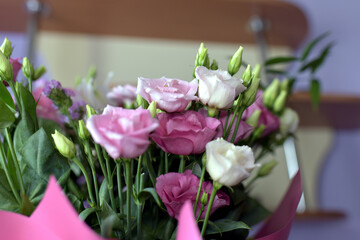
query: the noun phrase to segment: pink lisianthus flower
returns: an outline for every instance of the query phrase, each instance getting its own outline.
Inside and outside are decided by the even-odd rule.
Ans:
[[[221,124],[220,120],[213,118],[204,116],[200,113],[193,111],[187,111],[183,113],[161,113],[157,115],[159,122],[159,127],[150,135],[153,141],[162,149],[166,152],[180,155],[199,154],[205,151],[205,145],[217,135],[217,129]]]
[[[149,139],[149,133],[156,129],[158,126],[157,120],[152,117],[149,111],[141,108],[135,109],[124,109],[120,107],[113,107],[108,105],[104,110],[102,115],[94,115],[89,118],[86,125],[95,142],[103,146],[111,157],[115,159],[120,157],[125,158],[134,158],[139,156],[144,153],[150,143]]]
[[[245,120],[251,116],[256,110],[260,110],[261,112],[258,124],[257,126],[263,125],[266,127],[262,135],[262,137],[263,137],[273,132],[278,130],[280,126],[280,121],[278,117],[277,117],[266,108],[263,102],[262,96],[262,92],[258,90],[256,101],[245,110],[242,116],[242,119]]]
[[[164,204],[170,216],[176,219],[179,219],[180,210],[183,204],[187,201],[191,201],[193,207],[195,202],[200,180],[197,176],[191,174],[191,170],[188,170],[183,173],[176,173],[172,172],[162,175],[158,177],[155,185],[156,191]],[[220,190],[217,193],[212,206],[211,214],[219,208],[230,205],[230,197]],[[213,188],[211,182],[203,182],[200,198],[205,192],[209,193],[208,198],[210,198],[211,192]],[[200,218],[204,218],[207,210],[208,204],[206,204]],[[197,206],[197,216],[199,213],[201,204],[200,199]]]
[[[129,105],[130,105],[134,102],[135,102],[137,94],[136,93],[137,88],[131,85],[127,84],[123,86],[119,85],[113,88],[106,96],[110,103],[114,105],[119,107],[123,107]]]
[[[141,95],[144,99],[150,103],[154,100],[157,104],[158,108],[167,112],[181,112],[185,110],[191,100],[197,100],[199,99],[195,96],[198,87],[198,83],[196,79],[190,82],[182,80],[176,79],[171,79],[164,77],[157,79],[151,79],[139,77],[138,80],[137,94]]]

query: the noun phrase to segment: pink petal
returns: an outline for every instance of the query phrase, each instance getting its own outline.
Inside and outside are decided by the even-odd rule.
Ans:
[[[202,239],[197,225],[194,218],[192,206],[189,200],[188,202],[185,202],[181,209],[178,223],[177,234],[176,240],[200,240]]]

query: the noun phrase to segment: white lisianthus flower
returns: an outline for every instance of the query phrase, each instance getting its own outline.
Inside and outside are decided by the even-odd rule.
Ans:
[[[298,126],[299,122],[299,117],[296,111],[293,110],[289,108],[286,108],[282,114],[279,119],[280,121],[280,133],[284,135],[285,135],[288,133],[294,133],[296,130]]]
[[[226,109],[232,107],[235,98],[242,92],[247,88],[242,84],[243,80],[237,78],[230,75],[227,71],[219,70],[210,70],[202,66],[196,67],[195,74],[196,78],[199,80],[199,84],[198,95],[202,103],[211,107],[219,109]]]
[[[250,176],[250,172],[259,164],[254,164],[255,160],[254,155],[251,148],[247,146],[236,146],[233,144],[228,142],[221,138],[219,138],[210,142],[206,146],[206,155],[207,159],[206,164],[206,168],[209,174],[213,180],[223,185],[230,186],[236,185],[241,182],[245,179]]]

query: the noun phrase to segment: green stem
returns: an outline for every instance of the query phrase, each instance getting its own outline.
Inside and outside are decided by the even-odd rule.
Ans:
[[[211,209],[217,192],[221,187],[221,185],[216,182],[213,183],[213,189],[210,198],[210,200],[208,204],[206,213],[204,221],[201,232],[201,236],[204,237],[204,236],[207,226],[210,215]]]
[[[107,154],[104,149],[102,149],[103,155],[105,159],[106,166],[108,179],[108,185],[110,200],[114,211],[116,212],[116,208],[114,195],[113,190],[113,180],[111,171],[110,166],[110,160]]]
[[[196,216],[197,205],[199,200],[202,187],[203,182],[205,175],[206,169],[205,165],[203,165],[201,175],[198,189],[195,202],[194,205],[194,216]],[[201,216],[201,213],[200,214]]]
[[[96,203],[97,205],[100,204],[99,193],[99,189],[96,174],[94,163],[94,160],[91,152],[91,148],[89,142],[89,140],[85,140],[85,146],[87,151],[86,151],[88,156],[88,160],[91,170],[94,183],[95,192],[96,198]]]
[[[25,195],[25,189],[22,175],[20,167],[15,151],[13,143],[9,130],[9,128],[7,128],[5,129],[6,133],[6,137],[14,163],[16,170],[18,173],[19,178],[20,192],[22,196]]]
[[[89,194],[90,199],[92,203],[96,203],[93,194],[91,184],[91,179],[88,174],[84,166],[81,162],[77,157],[75,157],[71,160],[75,161],[73,162],[78,165],[84,176],[87,184],[87,187]],[[92,205],[91,203],[90,205]]]
[[[117,179],[118,195],[120,203],[120,213],[122,216],[123,212],[123,199],[122,192],[123,186],[122,188],[121,174],[122,170],[121,167],[121,163],[120,161],[116,161],[117,173]]]
[[[184,155],[180,155],[180,161],[179,168],[178,172],[181,173],[183,173],[185,169],[185,160]]]
[[[16,189],[15,185],[7,167],[6,162],[5,152],[2,144],[0,140],[0,146],[1,156],[0,154],[1,163],[5,172],[7,180],[8,180],[10,187],[18,204],[21,204],[21,200],[19,194]]]
[[[230,115],[230,111],[227,111],[227,115],[225,120],[224,129],[225,131],[227,128]]]
[[[136,190],[138,195],[141,192],[142,188],[142,183],[141,178],[142,176],[141,171],[143,155],[142,154],[139,158],[138,162],[136,178]],[[137,235],[138,239],[142,239],[142,234],[141,230],[142,226],[142,203],[137,205]]]
[[[131,235],[131,198],[132,184],[131,163],[129,159],[125,159],[127,160],[124,160],[126,173],[126,177],[127,181],[126,180],[127,192],[127,229],[126,236],[127,234],[127,239],[130,239]]]
[[[229,125],[227,129],[224,129],[224,139],[227,139],[229,136],[234,120],[235,120],[236,114],[239,110],[241,105],[241,99],[240,99],[242,95],[240,95],[234,112]]]
[[[141,240],[143,239],[142,232],[142,218],[143,204],[145,204],[141,202],[141,204],[138,204],[137,207],[137,239]],[[144,187],[144,181],[145,175],[143,172],[140,176],[139,190],[138,193],[138,195],[140,191],[141,192]]]
[[[238,116],[235,127],[235,129],[232,136],[231,141],[233,144],[234,142],[236,137],[237,131],[238,133],[238,128],[239,128],[243,112],[245,111],[245,107],[241,107]]]
[[[32,78],[28,78],[29,86],[29,90],[31,94],[32,92]]]
[[[169,169],[169,167],[168,154],[165,152],[164,151],[165,157],[165,173],[168,173]]]
[[[13,82],[11,81],[8,82],[8,83],[12,91],[17,105],[19,110],[20,115],[21,115],[22,105],[19,98],[18,94],[16,90]]]

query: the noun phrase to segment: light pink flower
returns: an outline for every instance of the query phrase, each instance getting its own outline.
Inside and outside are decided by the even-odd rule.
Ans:
[[[160,175],[157,179],[155,189],[164,204],[170,216],[178,219],[181,207],[187,201],[191,201],[193,207],[195,202],[200,180],[197,176],[191,174],[191,170],[188,170],[183,173],[177,173],[171,172],[164,175]],[[229,196],[220,190],[216,195],[212,206],[211,213],[215,212],[219,208],[226,206],[230,204]],[[204,192],[209,193],[208,198],[208,203],[210,198],[211,192],[213,188],[211,182],[204,182],[202,188],[200,198]],[[204,218],[207,210],[207,205],[205,205],[204,210],[200,218]],[[197,206],[197,214],[199,214],[201,204],[200,199]]]
[[[266,127],[262,135],[263,137],[273,132],[278,130],[280,126],[280,121],[278,117],[277,117],[268,110],[265,106],[262,99],[262,92],[258,90],[256,101],[249,107],[245,110],[242,116],[242,119],[245,120],[250,117],[253,113],[254,111],[258,110],[262,111],[259,119],[258,126],[263,125]]]
[[[247,88],[242,85],[242,80],[232,76],[226,71],[220,70],[210,70],[202,66],[196,67],[195,74],[196,77],[199,81],[199,86],[198,95],[201,102],[206,105],[220,109],[225,109],[230,108],[233,104],[234,100],[240,93]]]
[[[213,118],[204,116],[200,113],[193,111],[187,111],[183,113],[161,113],[157,115],[159,122],[159,127],[150,135],[154,142],[166,152],[181,155],[198,154],[205,151],[205,145],[215,137],[217,133],[217,129],[221,124],[220,120]]]
[[[142,97],[150,103],[155,100],[158,108],[167,112],[180,112],[185,110],[191,100],[197,100],[199,99],[195,96],[198,86],[197,79],[189,82],[183,80],[175,79],[171,79],[164,77],[157,79],[151,79],[139,77],[138,80],[137,94],[141,95]]]
[[[120,107],[113,107],[108,105],[104,110],[103,115],[94,115],[89,118],[86,125],[95,142],[103,146],[111,157],[115,159],[120,157],[125,158],[132,158],[137,157],[144,153],[150,143],[149,138],[149,133],[156,129],[158,125],[156,119],[152,118],[150,112],[141,108],[133,110],[131,109],[124,109]]]
[[[135,101],[136,99],[137,94],[136,93],[136,87],[128,84],[123,86],[119,85],[115,87],[110,91],[112,92],[107,93],[107,98],[111,104],[122,107],[126,105],[128,105]]]

